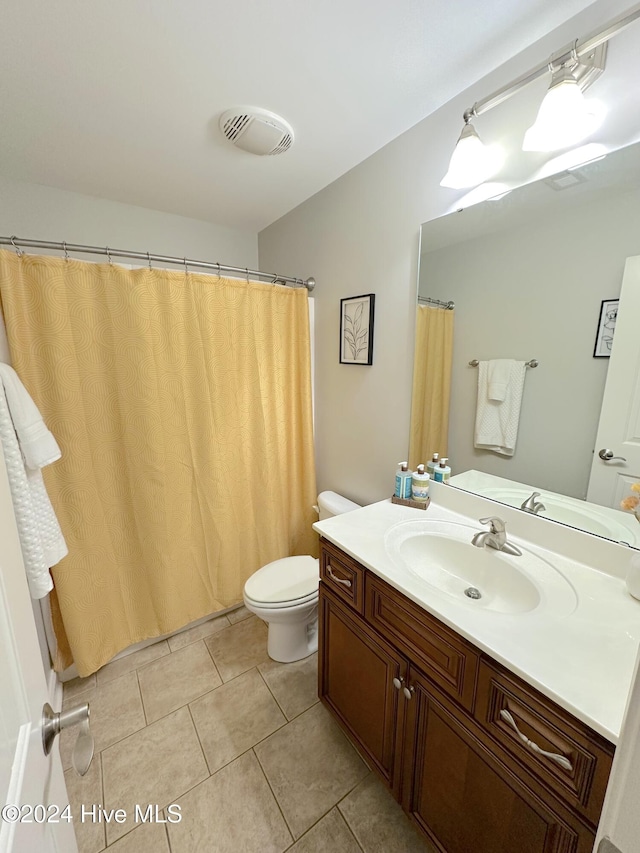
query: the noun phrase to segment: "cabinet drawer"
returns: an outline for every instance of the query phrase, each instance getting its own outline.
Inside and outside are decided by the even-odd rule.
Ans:
[[[472,710],[479,656],[478,652],[461,638],[429,614],[371,573],[367,573],[365,599],[366,618],[385,638],[402,651],[442,689],[468,709]]]
[[[494,663],[483,659],[480,666],[475,715],[479,723],[488,733],[514,760],[514,772],[524,775],[531,774],[595,826],[599,819],[610,771],[614,749],[606,740],[541,694]],[[537,750],[552,754],[546,755]]]
[[[364,609],[364,579],[365,571],[362,566],[325,540],[321,540],[320,565],[320,578],[332,591],[356,609],[358,613],[362,614]]]

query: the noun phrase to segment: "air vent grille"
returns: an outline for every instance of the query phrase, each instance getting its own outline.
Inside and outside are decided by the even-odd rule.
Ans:
[[[233,142],[243,131],[250,120],[250,116],[245,114],[240,115],[235,115],[224,122],[222,128],[223,132],[227,139]]]
[[[260,108],[243,106],[225,111],[219,119],[219,126],[224,136],[235,146],[249,153],[262,156],[267,155],[277,155],[286,152],[292,145],[294,141],[294,131],[288,122],[278,115]]]
[[[273,155],[283,153],[290,148],[293,142],[293,138],[290,134],[286,134],[281,141],[272,152],[269,152]]]

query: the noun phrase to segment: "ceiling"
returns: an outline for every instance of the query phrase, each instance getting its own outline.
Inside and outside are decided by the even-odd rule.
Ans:
[[[0,35],[0,175],[196,218],[239,229],[259,231],[340,176],[493,69],[590,4],[588,0],[492,0],[490,5],[473,0],[325,0],[321,3],[304,0],[216,0],[11,0],[3,5]],[[260,158],[235,149],[219,134],[218,118],[227,108],[245,104],[278,112],[294,126],[296,144],[284,155]]]

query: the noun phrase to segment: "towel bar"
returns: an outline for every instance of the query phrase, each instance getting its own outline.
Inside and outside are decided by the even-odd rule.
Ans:
[[[525,366],[532,368],[536,368],[540,362],[536,359],[531,359],[530,361],[525,362]],[[468,362],[469,366],[476,367],[479,365],[478,359],[474,359]]]

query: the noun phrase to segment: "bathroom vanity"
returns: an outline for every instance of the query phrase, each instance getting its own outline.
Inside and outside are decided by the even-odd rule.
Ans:
[[[524,597],[515,585],[501,597],[492,592],[486,572],[504,560],[498,552],[486,556],[466,539],[468,518],[434,504],[426,513],[382,502],[316,526],[321,536],[319,624],[320,636],[319,693],[323,702],[436,850],[447,853],[591,853],[637,650],[640,604],[628,597],[621,579],[575,563],[566,556],[539,549],[537,556],[556,566],[576,597],[557,610],[555,587],[541,581],[538,599]],[[411,570],[411,552],[398,547],[398,530],[429,537],[422,555],[446,566],[452,536],[459,530],[466,545],[472,574],[478,550],[480,570],[472,577],[481,591],[488,584],[487,601],[458,600],[457,595],[467,581],[464,568],[445,584],[435,576]],[[601,622],[589,611],[597,599]],[[493,506],[496,515],[507,516],[509,508]]]

